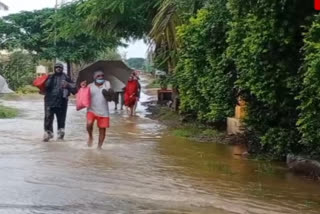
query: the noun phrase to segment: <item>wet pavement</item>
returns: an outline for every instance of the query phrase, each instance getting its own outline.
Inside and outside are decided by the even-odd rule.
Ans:
[[[3,104],[20,109],[21,114],[16,119],[0,120],[0,214],[30,214],[46,213],[51,214],[69,213],[84,214],[90,213],[103,214],[151,213],[160,214],[227,214],[234,213],[263,214],[294,213],[315,214],[320,212],[320,183],[290,174],[282,164],[245,160],[234,154],[241,148],[211,143],[202,144],[167,135],[166,130],[160,123],[146,118],[143,107],[139,107],[137,117],[129,118],[124,111],[112,111],[111,127],[108,131],[106,143],[101,151],[86,146],[85,111],[75,111],[74,101],[70,102],[65,141],[61,142],[55,140],[49,143],[41,142],[43,131],[43,101],[41,96],[26,96],[5,100]],[[95,129],[95,145],[97,145],[97,130]]]

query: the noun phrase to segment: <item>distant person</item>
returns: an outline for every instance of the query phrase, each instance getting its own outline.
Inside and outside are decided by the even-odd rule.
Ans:
[[[65,135],[65,125],[67,113],[68,103],[68,98],[70,95],[70,93],[74,94],[77,92],[75,84],[72,82],[71,78],[66,75],[63,71],[63,66],[60,62],[54,65],[54,74],[50,75],[49,76],[45,84],[45,96],[44,100],[45,108],[45,113],[44,126],[45,132],[43,140],[45,142],[47,142],[54,137],[53,127],[54,115],[55,115],[57,119],[58,131],[58,140],[63,140]]]
[[[85,81],[81,83],[81,87],[86,87],[90,87],[91,97],[91,106],[87,110],[87,130],[89,137],[88,142],[88,146],[92,148],[93,142],[93,129],[94,123],[96,120],[99,130],[99,134],[98,149],[101,149],[105,140],[106,136],[106,129],[110,127],[109,106],[108,102],[112,101],[112,97],[114,96],[113,90],[111,88],[110,82],[106,80],[103,71],[96,71],[94,74],[94,82],[88,85]]]
[[[125,89],[124,100],[125,100],[125,104],[128,114],[131,116],[135,115],[135,106],[137,102],[139,94],[139,83],[134,74],[132,74],[129,78],[128,82]]]
[[[136,74],[138,73],[133,73],[133,79],[138,82],[138,89],[137,98],[134,108],[134,115],[135,113],[138,105],[139,99],[140,101],[141,91],[141,85],[139,81],[140,79],[138,75]]]
[[[120,110],[123,110],[124,102],[124,92],[125,88],[121,89],[123,90],[114,93],[114,97],[113,100],[115,104],[115,110],[119,109],[118,108],[118,104],[120,104]]]

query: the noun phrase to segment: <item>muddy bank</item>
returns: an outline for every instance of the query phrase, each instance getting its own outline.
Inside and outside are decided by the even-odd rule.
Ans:
[[[245,145],[246,141],[245,136],[239,135],[228,135],[225,129],[224,125],[212,126],[202,124],[191,119],[186,117],[183,117],[170,109],[169,107],[157,105],[157,102],[153,100],[153,101],[144,102],[143,105],[147,107],[147,112],[150,113],[146,116],[151,119],[157,120],[167,126],[169,131],[172,135],[180,137],[184,137],[196,142],[211,143],[217,143],[234,145],[241,144]],[[246,153],[243,155],[247,155],[247,151]]]
[[[150,112],[147,116],[148,118],[159,121],[168,127],[168,130],[171,135],[179,137],[183,137],[195,142],[210,143],[215,143],[231,145],[242,145],[247,148],[247,138],[243,135],[229,135],[222,129],[217,129],[216,127],[204,125],[198,122],[192,121],[185,118],[172,111],[169,107],[157,105],[157,101],[150,101],[143,103],[147,108],[147,112]],[[286,163],[289,170],[294,174],[317,180],[320,180],[320,161],[314,160],[308,158],[290,154],[287,156]],[[259,154],[249,154],[247,150],[234,154],[246,158],[259,158]]]

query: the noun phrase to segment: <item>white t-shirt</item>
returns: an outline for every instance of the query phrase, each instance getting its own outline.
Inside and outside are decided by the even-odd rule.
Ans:
[[[109,106],[107,101],[104,97],[102,93],[103,88],[104,89],[108,90],[112,87],[111,86],[109,81],[105,81],[105,83],[101,86],[99,87],[94,83],[89,84],[88,87],[90,87],[91,95],[91,105],[88,109],[88,112],[92,112],[96,115],[102,117],[109,117]]]

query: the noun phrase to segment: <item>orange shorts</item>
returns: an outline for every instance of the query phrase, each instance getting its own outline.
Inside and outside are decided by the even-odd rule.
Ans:
[[[97,124],[99,128],[109,128],[110,126],[110,121],[109,117],[104,117],[98,116],[92,112],[87,112],[87,123],[89,124],[93,124],[97,119]]]

